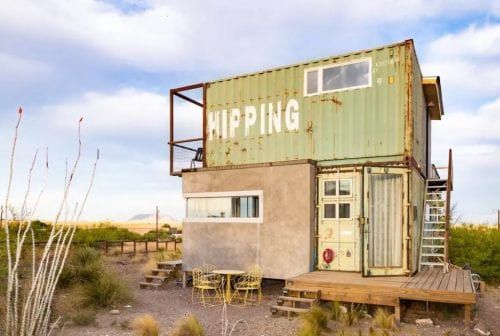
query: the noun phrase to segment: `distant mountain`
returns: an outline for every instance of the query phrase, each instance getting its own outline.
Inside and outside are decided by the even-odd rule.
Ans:
[[[155,214],[138,214],[133,216],[126,221],[131,222],[153,223],[157,220]],[[176,219],[166,214],[164,215],[163,216],[160,212],[159,221],[159,222],[164,223],[177,223],[180,222]]]

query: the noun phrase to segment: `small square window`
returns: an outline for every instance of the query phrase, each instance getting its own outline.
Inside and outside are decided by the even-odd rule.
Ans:
[[[342,196],[347,196],[351,195],[351,180],[340,180],[339,183],[339,195]]]
[[[336,218],[336,204],[325,204],[324,207],[324,218]]]
[[[335,196],[336,194],[336,181],[325,181],[324,186],[324,195],[327,196]]]
[[[339,218],[351,218],[350,209],[351,204],[349,203],[340,203],[339,206]]]

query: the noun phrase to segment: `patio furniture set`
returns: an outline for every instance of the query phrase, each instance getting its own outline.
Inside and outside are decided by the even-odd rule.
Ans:
[[[260,304],[262,295],[261,291],[262,273],[262,269],[257,265],[250,266],[246,271],[229,269],[217,269],[213,264],[204,264],[192,269],[193,284],[192,295],[192,302],[199,302],[204,305],[211,304],[220,304],[224,303],[231,304],[238,302],[245,306],[256,301]],[[256,298],[253,297],[255,292]]]

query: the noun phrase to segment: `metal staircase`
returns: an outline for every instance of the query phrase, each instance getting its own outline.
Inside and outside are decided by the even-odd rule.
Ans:
[[[425,210],[422,229],[420,255],[419,271],[425,268],[432,267],[443,267],[443,272],[448,272],[448,233],[450,217],[450,197],[453,185],[452,153],[450,149],[449,154],[449,165],[445,167],[437,167],[433,166],[433,175],[427,180],[426,185]],[[441,177],[438,172],[439,169],[446,169],[447,174],[447,178]]]

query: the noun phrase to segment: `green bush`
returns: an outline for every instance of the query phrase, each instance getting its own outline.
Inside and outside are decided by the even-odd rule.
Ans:
[[[85,285],[83,288],[83,301],[86,306],[90,306],[106,308],[114,307],[127,302],[131,299],[130,291],[120,278],[108,273],[102,273],[98,279]]]
[[[500,281],[500,232],[496,227],[478,226],[469,225],[461,227],[452,227],[450,230],[449,250],[450,256],[450,261],[454,264],[461,267],[468,263],[471,266],[474,273],[477,273],[485,280],[496,282]]]
[[[125,228],[121,228],[107,224],[108,223],[102,223],[96,226],[88,228],[77,228],[75,232],[74,241],[87,244],[91,244],[97,241],[108,240],[108,241],[123,240],[138,240],[143,239],[141,235],[130,231]]]

